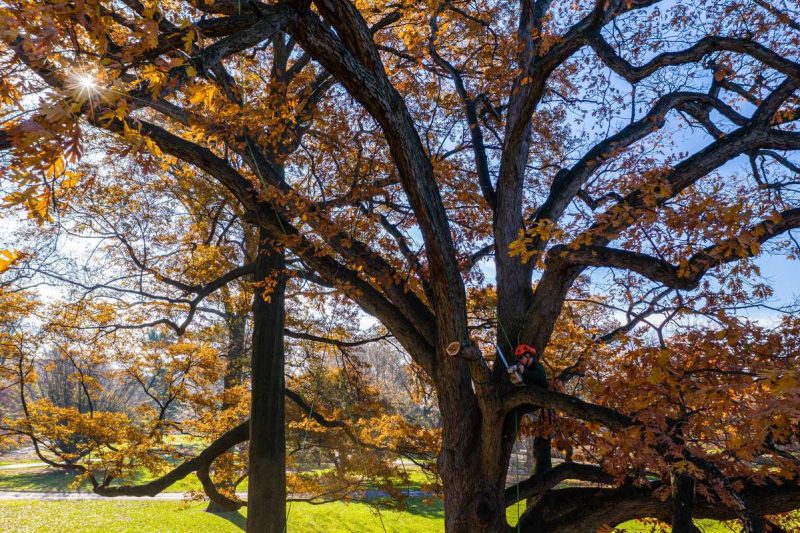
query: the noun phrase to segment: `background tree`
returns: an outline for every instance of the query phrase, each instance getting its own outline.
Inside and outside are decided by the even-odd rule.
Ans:
[[[179,182],[147,182],[147,169],[127,166],[111,158],[99,162],[104,171],[95,178],[91,194],[78,197],[45,228],[30,228],[28,239],[15,242],[31,251],[14,273],[23,275],[30,286],[45,284],[77,302],[71,312],[65,313],[61,302],[41,315],[56,324],[47,337],[70,356],[59,358],[59,383],[76,392],[76,401],[42,405],[18,424],[50,417],[50,425],[30,437],[51,443],[50,451],[67,460],[59,465],[88,475],[97,494],[112,496],[157,493],[193,471],[198,473],[213,510],[235,510],[243,504],[234,494],[237,485],[248,475],[247,458],[253,454],[225,452],[232,446],[247,441],[249,362],[250,343],[246,341],[249,302],[253,292],[267,291],[269,300],[275,295],[273,288],[246,280],[254,269],[246,261],[255,242],[239,224],[235,213],[225,212],[224,192],[202,189],[206,195],[197,194],[190,175],[182,174]],[[310,380],[302,360],[310,357],[320,365],[317,372],[324,374],[341,354],[341,364],[358,360],[349,352],[375,339],[352,339],[342,305],[336,318],[300,314],[307,305],[299,301],[293,307],[293,326],[302,331],[276,329],[282,344],[284,333],[297,340],[298,359],[292,361],[295,386],[302,386],[305,395],[290,391],[290,401],[298,407],[290,413],[290,446],[303,457],[293,463],[301,472],[316,449],[325,451],[312,466],[338,464],[335,470],[322,476],[293,476],[290,485],[293,497],[311,501],[352,498],[362,486],[377,484],[401,502],[404,496],[393,487],[407,478],[394,462],[398,454],[423,457],[431,447],[430,441],[410,442],[417,430],[400,419],[384,418],[394,407],[376,397],[369,401],[370,411],[344,406],[356,429],[371,426],[361,419],[380,420],[379,430],[360,438],[344,420],[332,420],[319,414],[336,410],[343,390],[359,386],[360,376],[350,372],[337,380],[340,397],[330,397],[331,408],[319,401],[321,377]],[[116,474],[107,475],[104,463],[75,465],[105,446],[120,448],[126,435],[111,436],[87,425],[78,415],[109,411],[103,399],[132,385],[137,398],[129,401],[130,424],[154,428],[137,446],[141,453],[184,463],[173,469],[166,461],[129,460],[116,466]],[[202,338],[221,360],[213,362],[214,378],[194,382],[187,369],[175,374],[170,365],[184,369],[176,345],[191,346],[176,340],[175,335]],[[27,381],[28,396],[39,398],[52,373]],[[212,443],[201,451],[170,440],[176,433]],[[315,293],[293,281],[291,293],[298,299],[315,299]],[[131,484],[141,467],[160,477],[148,483]],[[135,410],[156,405],[158,417],[144,418]],[[111,361],[117,371],[97,375],[98,365]],[[54,363],[49,354],[39,354],[39,369]],[[83,441],[80,452],[66,449],[64,442]],[[205,210],[216,192],[223,198],[218,206]],[[337,354],[320,353],[320,346],[337,345]],[[73,407],[73,417],[63,412],[53,415],[54,407]],[[319,427],[295,422],[311,416]],[[275,518],[274,506],[264,508],[266,517]],[[71,431],[68,441],[50,435]],[[113,347],[103,351],[86,349],[103,344]],[[191,390],[173,390],[188,380]],[[270,435],[281,421],[269,420]],[[368,452],[355,453],[354,448],[369,447]],[[216,217],[209,222],[204,216],[210,212]],[[341,427],[349,438],[340,440]],[[392,447],[394,439],[407,444]],[[343,460],[358,455],[359,461]],[[35,349],[25,356],[35,358]]]

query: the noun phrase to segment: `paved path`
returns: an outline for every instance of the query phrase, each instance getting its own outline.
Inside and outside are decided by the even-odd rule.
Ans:
[[[4,465],[0,465],[0,470],[25,469],[30,468],[45,467],[49,466],[45,463],[40,461],[38,462],[15,463]]]

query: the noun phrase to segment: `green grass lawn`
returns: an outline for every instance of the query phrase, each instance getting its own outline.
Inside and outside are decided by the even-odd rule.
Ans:
[[[721,522],[710,520],[696,520],[695,523],[702,533],[740,533],[743,529],[735,522]],[[636,521],[627,522],[618,526],[618,531],[623,531],[626,533],[669,533],[670,527],[665,527],[659,528]]]
[[[80,501],[30,501],[0,500],[0,532],[101,532],[105,533],[144,532],[235,532],[243,530],[245,511],[217,515],[204,512],[206,502],[109,500]],[[438,500],[426,503],[421,498],[409,498],[407,511],[376,511],[374,507],[364,503],[332,503],[321,505],[302,503],[292,503],[289,508],[289,532],[308,533],[320,531],[341,532],[443,532],[443,504]],[[31,469],[0,470],[0,491],[75,491],[71,485],[74,475],[60,470],[38,467]],[[729,533],[742,531],[737,524],[702,520],[697,522],[703,533]],[[660,533],[668,531],[638,522],[628,522],[619,526],[618,530],[630,533]],[[184,492],[201,489],[199,482],[193,473],[169,488],[167,492]],[[424,472],[411,470],[409,488],[419,488],[426,480]],[[524,504],[507,508],[509,524],[516,524],[517,516],[525,510]],[[133,482],[142,483],[151,477],[142,471]],[[244,483],[239,490],[247,491]]]
[[[184,504],[170,501],[152,501],[148,502],[124,500],[110,501],[93,501],[0,501],[0,531],[20,533],[101,533],[141,533],[145,532],[172,533],[210,533],[241,532],[245,524],[245,512],[214,514],[204,512],[205,503]],[[378,515],[369,505],[357,503],[332,503],[321,505],[294,503],[290,506],[288,533],[315,533],[321,531],[333,533],[383,531],[398,533],[430,533],[443,531],[443,512],[440,506],[429,507],[419,503],[405,512],[383,511]]]
[[[169,532],[179,533],[243,531],[246,510],[234,513],[211,514],[205,512],[206,502],[109,500],[76,501],[32,501],[0,500],[0,532],[39,533],[74,532],[87,533],[91,532],[116,533]],[[347,503],[339,502],[316,505],[304,503],[292,503],[289,508],[289,532],[310,533],[319,531],[334,532],[354,532],[423,533],[443,531],[443,507],[441,502],[427,504],[419,499],[411,498],[406,512],[384,510],[379,513],[372,506],[362,503]],[[697,524],[703,533],[740,533],[741,529],[736,522],[726,523],[700,519]],[[618,531],[628,533],[668,533],[669,529],[659,528],[635,521],[618,525]],[[517,507],[510,507],[507,512],[509,523],[516,524]]]
[[[0,470],[0,491],[27,491],[48,492],[83,491],[90,492],[90,485],[86,483],[77,489],[73,485],[75,474],[61,470],[42,467],[26,469]],[[190,475],[169,487],[165,492],[186,492],[194,490],[201,490],[200,482],[194,474]],[[132,480],[120,480],[111,484],[115,485],[131,483],[136,484],[141,484],[153,478],[147,472],[140,472]],[[243,483],[239,490],[247,491],[246,483]]]
[[[0,501],[0,531],[20,533],[151,533],[212,533],[241,532],[245,526],[245,510],[234,513],[212,514],[204,512],[205,502],[187,503],[168,501],[93,500],[89,501]],[[438,533],[443,531],[443,511],[441,503],[429,506],[416,499],[405,512],[383,511],[378,514],[371,506],[360,503],[332,503],[321,505],[293,503],[289,509],[289,523],[287,531],[291,533],[315,533],[321,531],[334,533],[357,532],[418,533]],[[697,524],[704,533],[729,533],[742,531],[733,524],[700,520]],[[660,533],[669,531],[630,521],[618,529],[627,533]]]

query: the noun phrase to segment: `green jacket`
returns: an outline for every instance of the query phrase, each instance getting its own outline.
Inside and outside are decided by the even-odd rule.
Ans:
[[[543,365],[539,361],[535,361],[531,366],[526,367],[522,374],[525,385],[534,385],[542,387],[547,387],[547,376]]]

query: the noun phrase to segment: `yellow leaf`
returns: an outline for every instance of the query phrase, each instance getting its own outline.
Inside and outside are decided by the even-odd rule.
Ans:
[[[188,32],[183,36],[182,40],[184,43],[184,49],[187,53],[191,52],[194,40],[195,40],[196,34],[194,29],[190,28]]]
[[[0,273],[1,273],[7,270],[19,259],[20,255],[18,251],[14,250],[0,249]]]
[[[60,176],[64,173],[65,167],[65,162],[63,157],[59,157],[45,170],[45,174],[48,178],[53,179]]]
[[[62,187],[68,189],[74,188],[77,184],[79,180],[80,175],[75,172],[67,171],[65,179],[62,182]]]

